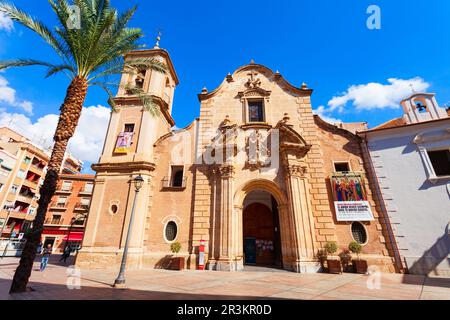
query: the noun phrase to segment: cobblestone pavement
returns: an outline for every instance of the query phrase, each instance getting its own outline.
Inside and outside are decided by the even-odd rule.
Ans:
[[[130,299],[134,300],[149,299],[185,299],[189,300],[212,299],[367,299],[401,299],[416,300],[443,299],[450,300],[450,278],[430,278],[416,275],[382,274],[370,276],[346,273],[338,276],[324,273],[310,274],[299,274],[280,270],[261,268],[249,268],[242,272],[196,271],[173,271],[149,269],[126,272],[127,286],[124,290],[111,287],[119,270],[80,270],[81,277],[70,277],[69,260],[66,266],[58,261],[58,257],[53,256],[45,272],[39,272],[39,263],[36,259],[29,285],[35,291],[19,294],[9,295],[8,291],[14,271],[18,264],[18,258],[5,258],[0,260],[0,299],[18,300],[41,299],[96,299]],[[76,288],[80,283],[80,289]]]

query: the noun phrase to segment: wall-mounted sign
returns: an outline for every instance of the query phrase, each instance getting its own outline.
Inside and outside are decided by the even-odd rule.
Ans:
[[[118,136],[115,149],[114,152],[117,153],[123,153],[125,154],[131,151],[130,150],[133,136],[133,132],[121,132]]]
[[[337,221],[373,221],[374,219],[369,202],[367,200],[367,196],[364,187],[364,180],[361,174],[348,172],[350,173],[335,173],[330,178],[334,201]]]

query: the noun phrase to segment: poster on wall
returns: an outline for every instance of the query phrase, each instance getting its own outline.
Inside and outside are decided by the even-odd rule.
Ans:
[[[114,152],[117,153],[121,153],[125,154],[131,151],[130,150],[133,136],[133,132],[121,132],[118,136],[116,146]]]
[[[333,195],[337,221],[373,221],[374,219],[369,202],[367,200],[367,196],[364,187],[364,180],[361,174],[355,173],[335,173],[330,178]]]

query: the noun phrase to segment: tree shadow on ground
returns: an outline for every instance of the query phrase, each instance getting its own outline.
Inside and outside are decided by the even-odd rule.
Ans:
[[[15,294],[8,294],[4,288],[9,288],[12,280],[0,279],[0,300],[286,300],[286,299],[252,296],[227,295],[207,294],[180,293],[176,292],[168,292],[153,290],[120,289],[111,287],[102,287],[86,286],[86,280],[82,279],[83,284],[80,289],[69,289],[68,286],[64,285],[31,281],[28,286],[33,289],[33,291]],[[71,282],[72,286],[77,282]]]

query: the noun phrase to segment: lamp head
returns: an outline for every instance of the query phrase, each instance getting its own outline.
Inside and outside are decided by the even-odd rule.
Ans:
[[[139,175],[135,177],[133,181],[136,191],[139,191],[143,185],[144,181],[144,180],[141,175]]]

